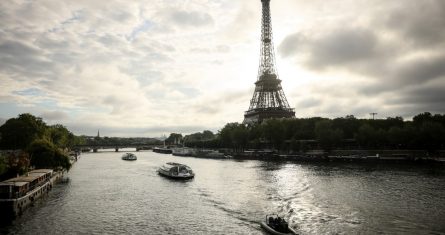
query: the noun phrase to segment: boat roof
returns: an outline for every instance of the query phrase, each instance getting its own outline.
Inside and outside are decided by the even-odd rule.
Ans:
[[[161,167],[166,168],[181,167],[189,168],[190,170],[190,167],[184,164],[177,163],[173,162],[169,162],[167,163],[166,163]]]
[[[183,164],[172,162],[168,162],[165,164],[173,166],[188,166]]]
[[[31,182],[39,178],[39,175],[32,175],[28,176],[22,176],[10,179],[3,181],[4,182]]]
[[[42,172],[30,172],[29,171],[28,176],[35,176],[40,177],[45,175],[48,173]]]
[[[36,169],[29,172],[30,173],[50,173],[54,171],[51,169]]]
[[[0,182],[0,186],[11,186],[9,185],[14,186],[19,186],[19,187],[23,186],[27,184],[29,184],[29,182],[24,182],[18,181],[12,182],[8,182],[2,181],[4,182]]]

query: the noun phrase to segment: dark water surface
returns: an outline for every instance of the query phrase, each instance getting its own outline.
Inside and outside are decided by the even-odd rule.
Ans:
[[[9,225],[0,226],[0,232],[14,234],[265,234],[258,224],[269,211],[284,215],[293,227],[305,234],[445,234],[445,167],[417,166],[397,166],[333,164],[301,164],[289,162],[279,162],[219,160],[178,157],[150,152],[137,152],[138,160],[131,162],[121,160],[121,153],[106,152],[83,154],[68,174],[69,182],[55,186],[46,199],[41,200]],[[184,182],[173,181],[159,176],[155,170],[168,160],[188,164],[196,173],[195,179]]]

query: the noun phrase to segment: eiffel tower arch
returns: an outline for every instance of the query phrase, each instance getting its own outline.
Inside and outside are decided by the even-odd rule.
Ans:
[[[289,105],[282,88],[281,81],[278,76],[275,61],[275,56],[272,35],[272,29],[270,9],[270,0],[261,0],[262,4],[262,17],[261,40],[260,62],[257,81],[255,83],[255,90],[248,110],[245,112],[243,124],[261,123],[264,119],[275,118],[291,118],[295,117],[295,112]]]

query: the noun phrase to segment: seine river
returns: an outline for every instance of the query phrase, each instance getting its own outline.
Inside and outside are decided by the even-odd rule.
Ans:
[[[292,226],[304,234],[445,234],[445,167],[418,166],[334,164],[304,164],[289,162],[277,162],[200,159],[188,157],[178,157],[150,152],[137,152],[138,160],[130,162],[121,160],[122,152],[104,152],[83,154],[67,175],[69,181],[56,185],[46,198],[41,200],[10,224],[0,226],[0,233],[13,234],[266,234],[258,225],[267,213],[277,213],[286,217]],[[196,173],[195,179],[183,182],[170,180],[159,176],[156,171],[161,164],[170,161],[180,162],[190,166]]]

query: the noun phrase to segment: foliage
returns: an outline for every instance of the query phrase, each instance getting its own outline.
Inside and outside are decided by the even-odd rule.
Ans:
[[[414,117],[412,121],[406,121],[399,117],[389,117],[385,119],[358,119],[351,115],[334,119],[320,118],[321,117],[286,119],[273,119],[267,120],[260,124],[247,126],[239,123],[228,123],[217,133],[215,141],[202,141],[195,138],[192,146],[230,148],[236,151],[248,148],[271,148],[282,151],[304,151],[310,149],[322,149],[327,150],[347,148],[362,149],[424,149],[430,151],[445,148],[445,115],[437,114],[423,113]]]
[[[186,136],[184,138],[187,142],[204,141],[208,141],[214,139],[215,137],[215,136],[212,131],[206,130],[201,133],[201,132],[194,133]]]
[[[342,142],[343,138],[343,131],[337,128],[333,128],[333,125],[331,120],[322,120],[318,122],[317,121],[315,128],[315,132],[316,138],[320,145],[322,149],[329,151],[331,150]]]
[[[0,176],[3,175],[7,172],[8,168],[6,160],[6,156],[0,154]]]
[[[69,170],[71,164],[69,159],[65,154],[63,150],[68,149],[75,145],[80,144],[85,140],[81,137],[77,137],[65,127],[59,124],[49,126],[40,118],[25,112],[25,114],[21,114],[16,118],[12,118],[6,121],[0,128],[0,148],[3,149],[15,150],[9,152],[0,159],[0,175],[5,176],[13,176],[17,174],[21,174],[28,170],[30,164],[37,168],[51,168],[62,167]]]
[[[51,142],[57,147],[62,148],[69,148],[81,142],[80,139],[75,137],[65,126],[58,124],[47,127],[46,135]]]
[[[23,151],[8,151],[10,152],[6,152],[1,156],[0,157],[0,181],[9,178],[16,176],[18,174],[22,174],[29,170],[30,164],[30,158],[28,153]]]
[[[43,139],[39,139],[32,142],[27,150],[30,154],[31,158],[31,164],[37,168],[55,168],[60,166],[65,169],[69,169],[71,166],[69,159],[63,152],[52,143],[47,140]]]
[[[1,137],[0,142],[0,148],[5,149],[23,149],[27,147],[33,140],[44,137],[45,131],[47,127],[41,118],[36,117],[28,113],[21,114],[16,118],[12,118],[6,121],[0,128],[0,133]]]
[[[165,143],[168,144],[179,144],[177,143],[182,142],[182,134],[175,133],[171,133],[169,137],[166,140],[165,138]]]

